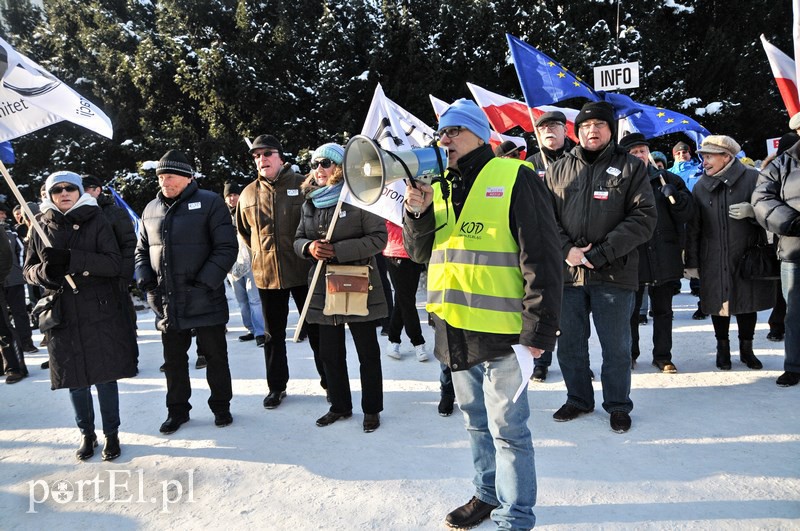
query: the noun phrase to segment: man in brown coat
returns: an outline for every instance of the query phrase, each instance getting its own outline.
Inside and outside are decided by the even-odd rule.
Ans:
[[[272,338],[265,344],[266,373],[269,392],[263,402],[264,408],[273,409],[279,406],[285,397],[289,375],[286,351],[286,331],[289,309],[289,296],[293,297],[298,308],[302,308],[308,293],[307,277],[310,263],[297,256],[293,249],[295,233],[299,223],[304,199],[299,190],[304,178],[284,165],[283,150],[278,140],[273,135],[260,135],[254,141],[250,150],[259,176],[242,191],[236,211],[237,230],[250,249],[252,256],[252,270],[261,301],[265,321]],[[318,335],[316,325],[308,325],[309,341],[317,359]]]

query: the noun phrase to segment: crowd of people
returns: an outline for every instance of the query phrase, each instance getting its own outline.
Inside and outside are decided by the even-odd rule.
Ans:
[[[569,422],[595,410],[593,375],[589,362],[590,318],[600,342],[602,403],[612,430],[622,434],[632,428],[631,372],[639,359],[640,308],[648,301],[653,323],[652,365],[665,374],[679,371],[672,353],[672,300],[687,277],[700,302],[695,318],[711,317],[716,341],[716,367],[731,370],[730,320],[736,318],[739,360],[751,370],[763,368],[752,349],[758,311],[774,308],[768,339],[785,342],[785,370],[776,383],[784,388],[800,384],[800,177],[800,113],[792,119],[777,156],[755,168],[731,136],[709,135],[695,151],[686,141],[672,147],[673,165],[639,132],[618,137],[613,107],[604,102],[587,102],[574,120],[576,144],[568,138],[564,113],[547,112],[534,121],[539,150],[524,161],[515,145],[491,149],[489,122],[474,101],[456,100],[439,118],[437,139],[448,155],[446,175],[432,184],[410,183],[405,192],[402,227],[340,200],[345,149],[329,142],[313,150],[307,176],[288,163],[281,142],[269,133],[256,137],[249,150],[258,176],[244,187],[229,181],[221,192],[201,189],[190,161],[180,150],[168,150],[156,164],[159,192],[143,211],[138,237],[126,212],[114,205],[98,177],[57,170],[42,185],[42,203],[0,212],[9,245],[0,245],[0,309],[0,344],[7,384],[17,383],[29,374],[23,354],[36,352],[31,327],[44,332],[52,389],[68,389],[81,439],[76,458],[91,459],[98,444],[91,387],[96,388],[105,440],[101,459],[112,460],[121,455],[118,380],[137,375],[136,317],[128,290],[135,282],[153,311],[163,348],[167,417],[158,431],[171,435],[190,419],[189,347],[195,339],[210,391],[208,404],[218,428],[232,424],[232,386],[226,335],[229,311],[225,282],[232,288],[247,333],[237,338],[263,349],[266,381],[265,409],[277,409],[286,398],[290,374],[285,345],[290,297],[303,317],[299,338],[307,338],[329,407],[315,422],[321,428],[354,416],[346,349],[348,329],[355,346],[359,367],[363,432],[379,429],[383,407],[382,354],[400,361],[403,329],[420,363],[429,359],[414,295],[426,270],[427,313],[436,338],[431,349],[439,363],[441,388],[440,415],[451,415],[456,402],[465,419],[475,467],[473,497],[445,517],[448,527],[470,529],[489,516],[502,529],[530,529],[535,525],[536,479],[527,394],[511,400],[523,380],[545,381],[555,353],[567,390],[565,402],[553,415],[554,421]],[[771,246],[780,263],[773,275],[744,275],[742,261],[755,248]],[[520,351],[534,358],[533,375],[523,374],[516,356]]]

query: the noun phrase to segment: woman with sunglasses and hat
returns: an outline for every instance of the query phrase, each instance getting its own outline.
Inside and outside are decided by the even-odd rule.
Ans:
[[[376,328],[380,319],[387,316],[388,308],[381,286],[375,255],[383,250],[388,239],[384,220],[376,215],[349,204],[342,204],[339,215],[334,219],[337,203],[344,184],[342,166],[344,151],[340,145],[329,143],[317,148],[312,154],[311,163],[312,170],[301,189],[305,196],[300,223],[295,236],[294,249],[299,256],[325,262],[313,291],[307,314],[308,321],[319,325],[320,356],[325,373],[331,406],[329,412],[316,421],[317,426],[323,427],[352,416],[352,403],[346,359],[345,322],[351,331],[358,355],[362,390],[363,431],[374,432],[380,425],[379,413],[383,410],[382,376],[380,352]],[[325,305],[326,289],[325,275],[328,264],[370,266],[369,279],[370,288],[367,301],[368,315],[324,315],[323,310]],[[331,239],[326,239],[329,226],[335,222]],[[313,275],[313,267],[308,275],[310,280]]]
[[[135,331],[125,309],[126,295],[120,287],[121,254],[112,229],[93,197],[84,193],[81,177],[73,172],[62,171],[50,174],[45,183],[46,193],[38,220],[49,241],[49,246],[43,242],[37,231],[31,231],[24,267],[25,281],[44,287],[46,295],[55,293],[56,323],[49,331],[48,348],[52,389],[69,389],[76,421],[83,437],[75,456],[81,461],[93,456],[97,444],[91,386],[95,386],[99,400],[105,443],[102,453],[103,460],[113,460],[121,454],[118,433],[120,423],[117,379],[135,376],[135,360],[136,344]],[[65,279],[68,274],[74,281],[74,290]]]

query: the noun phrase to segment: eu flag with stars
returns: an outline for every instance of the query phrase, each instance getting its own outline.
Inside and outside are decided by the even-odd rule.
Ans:
[[[506,34],[514,64],[527,105],[533,107],[552,104],[567,99],[577,97],[587,98],[595,101],[600,99],[593,89],[561,65],[546,55],[510,34]]]
[[[600,96],[614,106],[618,120],[627,116],[629,123],[647,138],[651,138],[679,132],[687,133],[692,132],[698,133],[702,137],[710,135],[709,131],[691,118],[680,113],[663,108],[651,106],[637,102],[625,95],[613,93],[606,93],[600,92]]]

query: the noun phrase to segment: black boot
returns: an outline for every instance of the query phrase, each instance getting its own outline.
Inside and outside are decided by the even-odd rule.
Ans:
[[[747,365],[748,368],[756,370],[762,369],[763,365],[754,354],[752,346],[754,342],[751,340],[740,340],[739,344],[740,354],[740,360]]]
[[[115,434],[106,436],[105,444],[101,454],[103,461],[110,461],[115,459],[120,456],[121,452],[119,441],[118,434]]]
[[[95,434],[89,435],[83,435],[81,440],[81,444],[76,453],[77,459],[82,461],[91,458],[94,454],[94,449],[97,445],[97,438]]]
[[[719,369],[724,370],[730,370],[731,368],[730,345],[730,341],[726,339],[727,340],[717,340],[717,344],[716,365]]]

